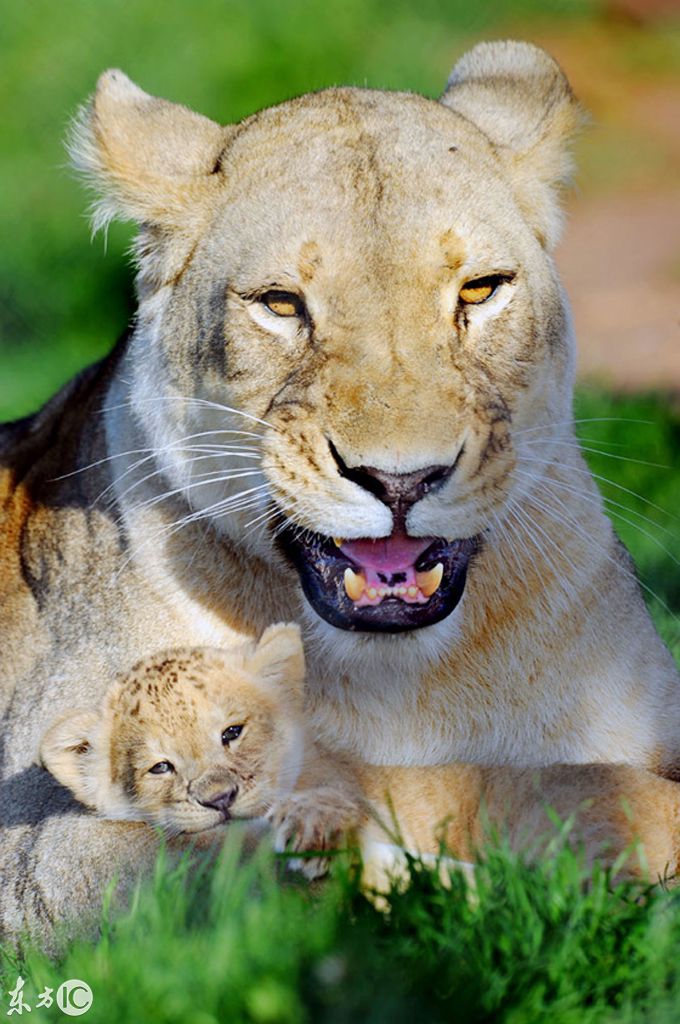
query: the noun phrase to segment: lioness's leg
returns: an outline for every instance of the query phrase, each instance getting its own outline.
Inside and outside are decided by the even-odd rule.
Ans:
[[[609,865],[639,840],[622,870],[625,875],[655,878],[672,876],[677,871],[680,834],[680,786],[642,769],[621,765],[559,765],[536,769],[453,765],[430,768],[361,768],[364,789],[380,819],[405,846],[427,853],[436,853],[442,840],[453,857],[468,861],[494,830],[506,835],[514,848],[538,856],[555,833],[547,812],[551,807],[563,821],[574,818],[570,841],[583,846],[588,863],[598,858]],[[374,840],[387,837],[384,829],[374,821],[368,825],[365,836]]]
[[[680,786],[645,770],[625,765],[589,765],[557,765],[535,770],[506,772],[502,769],[484,769],[483,791],[490,821],[505,829],[514,847],[540,852],[549,829],[546,808],[551,807],[564,822],[573,816],[574,824],[570,839],[582,845],[588,863],[597,858],[610,865],[625,851],[630,850],[630,855],[621,869],[622,875],[646,877],[653,881],[675,875],[678,867],[680,812]]]

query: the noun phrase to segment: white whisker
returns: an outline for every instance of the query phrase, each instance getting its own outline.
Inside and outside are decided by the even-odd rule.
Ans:
[[[568,428],[577,424],[592,423],[607,423],[611,422],[636,424],[653,426],[657,425],[653,421],[620,417],[591,417],[589,418],[572,418],[565,420],[536,425],[531,427],[521,429],[513,432],[514,436],[518,436],[542,430],[551,430],[557,427],[563,426]]]
[[[226,405],[216,402],[191,396],[171,395],[155,396],[150,398],[130,400],[103,408],[101,412],[111,412],[126,408],[134,408],[139,404],[143,404],[159,402],[175,402],[187,405],[195,405],[205,408],[209,408],[235,415],[240,416],[249,421],[254,422],[273,430],[277,429],[273,424],[256,416]]]
[[[158,447],[149,447],[129,450],[112,454],[69,472],[52,478],[47,482],[55,482],[69,478],[98,467],[114,460],[135,455],[147,455],[151,457],[156,453],[182,447],[185,442],[202,437],[224,434],[235,435],[261,440],[261,435],[250,432],[235,430],[218,429],[199,432],[184,436],[166,445]],[[242,445],[242,450],[258,452],[260,448],[256,447],[247,448]],[[232,449],[234,445],[218,445],[215,447]]]
[[[680,518],[662,507],[652,502],[643,495],[604,476],[593,472],[588,468],[569,465],[568,469],[569,473],[577,473],[588,478],[592,478],[611,487],[638,499],[662,514],[680,523]],[[526,456],[522,454],[520,459],[523,463],[547,466],[564,469],[564,465],[549,459],[540,459],[533,456]]]
[[[225,473],[222,469],[206,473],[198,474],[196,479],[181,487],[175,488],[156,495],[137,504],[135,510],[150,507],[178,494],[186,495],[190,502],[192,490],[199,487],[215,485],[233,480],[262,475],[260,469],[250,469],[248,470],[236,470],[230,473]]]
[[[577,450],[594,454],[638,465],[667,470],[672,469],[671,466],[638,459],[626,456],[616,453],[608,452],[582,444],[575,440],[561,440],[554,438],[525,441],[523,447],[530,447],[536,445],[556,445],[570,447]]]
[[[534,504],[557,523],[570,529],[586,543],[598,551],[603,558],[616,567],[617,570],[630,579],[634,581],[655,599],[665,611],[679,625],[680,621],[660,596],[634,573],[629,570],[616,558],[599,544],[594,542],[592,536],[568,515],[564,514],[564,502],[562,511],[556,509],[533,494],[531,499]]]
[[[615,510],[617,508],[640,518],[645,522],[673,538],[677,537],[675,532],[659,524],[642,513],[605,496],[599,494],[595,496],[552,477],[538,477],[524,470],[518,468],[516,472],[528,479],[540,482],[541,485],[556,487],[574,494],[586,502],[599,506],[601,501],[605,502],[607,512],[639,531],[659,546],[670,559],[680,566],[680,563],[671,552],[667,550],[659,540],[637,523],[630,520]],[[610,504],[615,508],[609,508]]]

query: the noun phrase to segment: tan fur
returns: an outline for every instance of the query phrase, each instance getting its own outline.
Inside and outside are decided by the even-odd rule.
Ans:
[[[34,418],[0,430],[0,642],[3,727],[0,919],[5,930],[41,929],[94,903],[114,869],[135,872],[153,847],[144,824],[98,822],[32,764],[46,724],[68,707],[95,707],[115,678],[155,651],[182,646],[237,646],[277,620],[296,618],[309,639],[308,716],[326,747],[382,764],[438,765],[453,761],[537,766],[560,762],[622,761],[674,775],[680,767],[680,700],[676,667],[653,629],[628,560],[617,542],[575,442],[570,420],[575,345],[552,257],[559,221],[557,193],[568,162],[566,143],[580,116],[560,69],[536,47],[506,43],[476,48],[457,65],[442,102],[396,93],[337,88],[290,101],[227,129],[142,92],[119,72],[106,73],[74,130],[73,157],[98,189],[97,224],[117,215],[138,220],[139,311],[133,332],[104,363],[81,376]],[[349,538],[387,536],[393,528],[389,508],[336,470],[329,439],[347,464],[405,473],[462,457],[448,484],[412,507],[406,524],[412,536],[484,537],[459,607],[438,625],[396,636],[342,633],[322,622],[302,597],[297,577],[275,546],[274,501],[299,527]],[[457,299],[462,284],[478,276],[501,271],[516,275],[487,304],[462,310]],[[309,320],[275,318],[256,299],[260,291],[275,286],[304,294]],[[79,894],[73,899],[73,847],[78,849]]]
[[[556,835],[547,811],[571,823],[570,842],[582,847],[588,863],[598,857],[611,865],[628,852],[621,869],[627,875],[659,880],[676,875],[680,845],[680,787],[645,770],[623,765],[561,765],[540,769],[462,765],[421,768],[372,766],[330,753],[311,740],[304,722],[302,694],[304,659],[298,626],[280,624],[267,629],[258,645],[251,643],[226,651],[214,648],[175,650],[146,658],[110,688],[99,711],[69,711],[50,726],[41,742],[40,757],[45,767],[82,802],[107,819],[143,820],[172,834],[213,832],[226,822],[222,812],[205,804],[218,794],[237,789],[228,811],[230,819],[268,816],[274,825],[277,848],[297,853],[332,851],[358,840],[367,858],[367,879],[372,879],[372,844],[393,841],[419,854],[438,854],[443,847],[458,860],[473,861],[493,833],[507,837],[513,848],[538,856]],[[327,870],[328,858],[292,858],[292,864],[312,879]],[[244,732],[226,748],[220,739],[224,728],[241,723]],[[167,759],[174,772],[155,776],[149,769]]]
[[[415,853],[438,854],[443,848],[458,860],[469,863],[484,853],[484,844],[491,839],[506,838],[512,848],[534,858],[544,854],[557,837],[557,819],[567,827],[569,843],[582,851],[587,865],[598,859],[608,866],[617,865],[619,876],[638,877],[654,882],[676,877],[680,850],[680,786],[643,769],[621,764],[592,765],[557,765],[538,769],[488,766],[456,765],[426,768],[362,768],[360,778],[375,815],[364,830],[363,841],[366,850],[390,837]]]
[[[227,792],[235,794],[227,809],[229,818],[253,818],[264,815],[295,787],[302,759],[302,686],[305,664],[297,625],[269,627],[258,644],[241,645],[229,652],[208,648],[164,652],[144,659],[109,689],[99,712],[70,710],[53,722],[40,743],[40,761],[83,804],[109,819],[138,820],[162,827],[168,834],[204,832],[226,822],[219,807],[209,805]],[[242,734],[225,745],[220,737],[229,726],[241,726]],[[173,770],[155,775],[150,769],[166,761]]]

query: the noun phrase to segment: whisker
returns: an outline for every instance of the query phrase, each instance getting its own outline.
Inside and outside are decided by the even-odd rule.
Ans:
[[[516,550],[519,545],[524,552],[526,564],[533,565],[533,558],[521,535],[514,524],[510,522],[507,516],[504,522],[497,513],[493,511],[492,515],[497,533],[501,536],[501,543],[505,542],[507,548],[508,548],[517,572],[520,576],[527,591],[529,587],[528,578],[526,572],[526,565],[520,561]]]
[[[129,493],[155,477],[167,473],[166,467],[160,466],[140,479],[133,482],[120,493],[116,496],[119,504]],[[200,484],[194,484],[190,481],[186,485],[176,488],[173,493],[185,493],[189,491],[192,486],[200,486]],[[256,474],[262,472],[258,469],[247,470],[238,468],[233,471],[239,472]],[[95,503],[101,500],[104,495],[113,485],[109,485],[107,489],[98,496]],[[201,455],[194,460],[192,459],[189,464],[205,457]],[[223,472],[223,470],[214,470],[215,473]],[[114,484],[123,479],[122,475]]]
[[[178,402],[182,404],[193,405],[241,416],[245,419],[259,424],[273,430],[277,429],[273,424],[256,416],[223,404],[205,399],[190,396],[172,395],[158,396],[142,399],[128,400],[119,404],[102,408],[102,412],[113,412],[127,407],[133,408],[139,404],[144,404],[158,402]]]
[[[556,522],[571,529],[587,543],[597,549],[602,556],[613,565],[624,575],[634,581],[655,599],[669,616],[680,626],[680,620],[659,595],[634,573],[627,569],[599,544],[595,544],[591,535],[585,531],[569,516],[542,501],[533,494],[531,500]]]
[[[600,493],[596,496],[553,477],[539,477],[517,467],[516,472],[529,479],[533,480],[541,485],[557,487],[567,491],[592,504],[599,505],[600,501],[604,502],[608,513],[616,516],[633,527],[640,530],[643,534],[658,543],[655,537],[645,531],[639,524],[630,521],[610,507],[611,505],[628,513],[637,516],[650,525],[666,534],[672,538],[676,539],[676,532],[663,526],[644,514]],[[671,559],[675,560],[671,552],[666,552]]]
[[[680,518],[662,507],[652,502],[643,495],[604,476],[593,472],[588,468],[569,465],[568,469],[569,473],[577,473],[582,476],[591,477],[598,481],[630,495],[641,501],[662,514],[680,523]],[[535,456],[528,456],[520,455],[521,462],[549,466],[564,469],[563,465],[557,463],[553,460],[536,458]]]
[[[656,426],[654,421],[640,419],[620,417],[591,417],[587,418],[572,418],[565,420],[536,425],[532,427],[524,428],[513,432],[515,437],[540,430],[549,429],[560,426],[570,426],[578,424],[591,423],[603,423],[607,422],[626,423],[643,425]]]
[[[200,474],[197,479],[184,486],[169,490],[145,500],[135,505],[135,510],[151,507],[177,494],[185,494],[190,501],[191,492],[198,487],[213,485],[253,476],[261,476],[261,471],[257,469],[235,471],[227,475],[221,470]]]
[[[185,525],[188,523],[197,521],[204,518],[215,518],[224,514],[226,510],[234,511],[232,506],[246,496],[267,488],[268,484],[264,483],[252,488],[246,489],[235,496],[224,499],[204,509],[197,510],[184,517],[177,521],[177,525]]]
[[[267,509],[247,522],[243,527],[245,537],[249,536],[257,527],[263,528],[267,523],[275,518],[280,514],[277,507]]]
[[[513,511],[517,524],[523,528],[525,533],[534,545],[548,568],[552,571],[554,580],[558,587],[564,594],[569,603],[574,599],[575,588],[569,586],[567,576],[559,570],[554,559],[549,554],[547,550],[534,534],[537,530],[553,551],[563,557],[564,553],[553,538],[535,520],[526,508],[515,505]]]
[[[158,447],[149,447],[129,450],[112,454],[69,472],[52,478],[46,482],[54,482],[66,479],[95,468],[113,460],[130,456],[149,453],[151,457],[154,453],[166,451],[176,448],[182,448],[185,442],[202,437],[224,434],[243,436],[252,439],[261,439],[261,435],[250,432],[245,432],[236,430],[218,429],[199,432],[184,436],[166,445]],[[242,450],[258,452],[260,450],[256,447],[246,449],[244,445]],[[231,449],[236,446],[226,445],[223,447]]]
[[[122,473],[112,479],[110,483],[94,498],[93,505],[97,504],[112,490],[145,463],[150,461],[159,455],[174,450],[191,452],[192,448],[179,446],[175,441],[171,444],[151,450],[151,454],[136,461]],[[134,482],[131,486],[118,495],[118,501],[122,500],[131,490],[157,475],[164,473],[167,469],[163,466],[159,466],[151,473],[139,480]],[[241,448],[223,452],[236,457],[241,457]],[[196,451],[203,451],[202,446],[196,446]],[[260,458],[256,455],[248,455],[252,458]],[[200,457],[215,457],[212,454]],[[198,460],[193,458],[191,462]]]
[[[609,458],[627,462],[633,464],[641,465],[653,468],[660,468],[666,470],[674,468],[667,465],[655,463],[626,456],[616,453],[608,452],[581,444],[577,441],[567,440],[561,440],[554,438],[550,438],[545,441],[541,440],[523,442],[524,447],[547,444],[564,446]]]
[[[268,489],[266,483],[241,492],[198,513],[193,513],[167,524],[163,525],[149,534],[137,550],[144,550],[152,543],[160,540],[165,536],[170,537],[187,525],[199,523],[202,519],[213,518],[212,509],[222,505],[221,516],[232,514],[241,510],[237,503],[246,496]],[[127,567],[135,556],[136,550],[130,552],[114,575],[116,581]],[[231,501],[232,507],[227,507]]]

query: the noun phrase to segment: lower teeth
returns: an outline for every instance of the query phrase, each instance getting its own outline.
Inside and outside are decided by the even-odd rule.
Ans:
[[[365,593],[370,602],[378,598],[383,599],[387,597],[416,598],[420,595],[428,600],[439,588],[443,578],[444,566],[440,561],[432,569],[421,572],[416,572],[416,585],[387,587],[367,587],[365,575],[361,572],[356,572],[350,567],[346,568],[344,574],[344,585],[347,596],[356,604]]]

